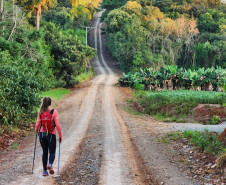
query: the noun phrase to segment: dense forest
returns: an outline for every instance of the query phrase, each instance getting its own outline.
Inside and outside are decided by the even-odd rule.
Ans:
[[[14,1],[1,0],[0,19],[0,102],[0,120],[1,124],[25,124],[32,119],[40,103],[40,92],[55,87],[70,87],[78,83],[75,77],[84,72],[84,68],[88,65],[90,59],[95,56],[96,52],[93,48],[86,46],[85,42],[85,28],[96,12],[99,0],[87,0],[80,2],[77,0],[70,1],[42,0],[36,1],[24,0]]]
[[[156,71],[165,65],[176,65],[179,67],[197,69],[201,67],[207,68],[214,67],[226,68],[226,44],[225,40],[226,22],[226,4],[221,4],[220,0],[188,0],[184,1],[178,0],[165,0],[161,1],[143,0],[132,1],[106,0],[102,2],[102,7],[107,9],[102,18],[107,23],[106,31],[108,38],[108,44],[113,56],[120,62],[121,69],[127,72],[140,70],[138,68],[153,67]]]
[[[193,110],[200,104],[204,104],[210,109],[201,111],[204,115],[206,111],[211,110],[206,118],[198,121],[207,124],[216,124],[225,121],[225,116],[218,113],[225,109],[226,101],[226,43],[225,39],[226,27],[226,4],[222,4],[220,0],[188,0],[184,1],[180,0],[119,0],[104,0],[101,6],[107,10],[102,17],[102,21],[106,21],[106,26],[105,31],[108,38],[108,45],[113,57],[120,63],[120,68],[124,71],[123,76],[118,79],[119,85],[135,89],[133,92],[134,98],[130,101],[134,109],[138,103],[142,108],[141,113],[146,113],[163,121],[190,122],[197,122],[193,118],[194,114]],[[219,108],[216,113],[213,107],[209,104],[218,104]]]

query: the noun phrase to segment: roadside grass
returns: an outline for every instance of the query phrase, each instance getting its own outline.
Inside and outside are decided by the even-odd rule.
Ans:
[[[76,77],[76,79],[79,83],[90,80],[91,79],[95,76],[95,74],[93,70],[88,72],[82,73]]]
[[[226,148],[218,139],[218,134],[214,132],[210,132],[207,130],[201,132],[197,131],[195,131],[187,130],[183,132],[180,131],[169,133],[161,137],[157,137],[155,141],[168,144],[172,141],[176,141],[180,139],[187,138],[191,144],[199,148],[201,152],[206,152],[212,155],[221,155],[225,153],[226,152]]]
[[[61,99],[66,95],[70,93],[71,93],[71,91],[67,89],[63,88],[59,88],[55,89],[52,89],[41,93],[41,97],[49,96],[52,100],[59,100]]]
[[[11,148],[12,149],[17,149],[19,145],[17,142],[13,142],[15,143],[12,143]]]
[[[124,108],[124,110],[133,115],[143,115],[143,113],[141,112],[136,111],[132,108],[128,106],[125,105]]]
[[[57,89],[53,89],[43,92],[41,92],[40,95],[42,97],[48,96],[53,100],[59,100],[61,99],[66,95],[70,93],[71,93],[71,91],[65,88],[55,88]],[[90,80],[94,75],[95,77],[95,74],[93,70],[92,70],[88,72],[82,73],[76,77],[76,81],[78,81],[78,83],[79,83]]]
[[[195,146],[199,147],[199,149],[203,152],[209,152],[207,153],[218,155],[223,153],[226,152],[226,148],[218,139],[218,134],[210,132],[207,130],[201,132],[197,131],[192,131],[188,130],[183,132],[183,137],[190,139],[190,142]]]
[[[136,115],[143,115],[143,112],[136,110],[135,111],[133,107],[132,106],[134,101],[131,99],[129,99],[127,100],[128,106],[126,105],[124,105],[124,110],[131,114]]]
[[[175,132],[169,133],[164,136],[160,137],[157,137],[156,140],[157,142],[166,143],[167,144],[171,142],[169,141],[174,141],[180,139],[182,139],[182,132],[180,131]]]
[[[181,114],[183,115],[177,116],[171,116],[171,118],[168,114],[158,113],[154,115],[152,115],[152,117],[162,121],[165,122],[173,122],[182,123],[186,123],[186,120],[185,115]]]
[[[180,90],[174,91],[164,90],[156,92],[157,91],[148,91],[134,90],[134,96],[136,99],[145,110],[145,114],[146,113],[163,121],[170,122],[186,122],[187,117],[192,115],[191,110],[199,104],[219,104],[225,107],[226,101],[226,92],[216,92],[212,91],[210,92],[204,91],[200,91]],[[217,122],[216,117],[214,121]]]
[[[41,92],[40,95],[42,97],[48,96],[53,100],[59,100],[61,99],[66,95],[70,93],[71,93],[71,91],[65,88],[55,88],[57,89],[53,89],[43,92]],[[76,77],[76,79],[78,82],[79,83],[89,80],[95,76],[95,74],[93,70],[88,72],[82,73]]]

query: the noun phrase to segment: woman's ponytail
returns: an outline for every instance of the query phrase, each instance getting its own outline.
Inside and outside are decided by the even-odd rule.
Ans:
[[[48,110],[48,108],[51,104],[51,98],[49,97],[44,97],[43,100],[39,113],[40,115],[44,112],[47,112]]]

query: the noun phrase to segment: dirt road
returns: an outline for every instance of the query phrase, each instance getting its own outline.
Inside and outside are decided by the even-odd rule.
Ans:
[[[154,141],[154,137],[150,136],[154,133],[164,132],[166,127],[170,131],[170,126],[163,123],[159,123],[149,118],[142,118],[126,113],[123,108],[123,97],[125,96],[115,84],[118,78],[117,69],[115,69],[104,43],[105,38],[101,34],[100,28],[104,26],[100,23],[99,13],[94,24],[95,28],[91,34],[91,43],[98,51],[98,55],[92,63],[97,75],[94,79],[86,83],[83,87],[73,91],[73,93],[57,103],[55,107],[60,113],[60,120],[62,128],[63,140],[61,147],[60,174],[60,181],[56,182],[55,176],[42,177],[42,164],[41,162],[42,152],[39,141],[37,145],[34,174],[31,173],[33,153],[34,135],[25,138],[20,144],[18,149],[6,151],[0,153],[0,184],[70,184],[106,184],[110,185],[131,184],[148,184],[153,185],[162,183],[175,185],[186,184],[202,184],[197,181],[195,182],[174,166],[163,152]],[[57,171],[57,156],[53,167]],[[58,145],[56,154],[58,157]]]
[[[87,136],[91,123],[97,123],[102,125],[100,130],[101,138],[101,156],[98,168],[98,173],[94,184],[98,183],[103,184],[144,184],[146,180],[139,169],[136,159],[134,157],[134,152],[124,147],[125,142],[123,134],[121,132],[123,131],[119,124],[117,113],[114,101],[114,95],[111,87],[117,82],[117,77],[105,62],[102,46],[102,41],[100,31],[100,18],[98,18],[95,23],[95,29],[94,34],[95,46],[98,50],[98,56],[96,59],[94,68],[98,75],[90,82],[90,86],[75,91],[73,94],[66,98],[59,104],[61,125],[62,125],[63,141],[61,147],[61,153],[60,168],[62,176],[70,169],[73,160],[78,160],[81,155],[81,148]],[[42,151],[38,141],[37,147],[34,174],[31,174],[34,136],[31,136],[23,140],[18,149],[1,153],[0,176],[0,184],[55,184],[57,180],[53,177],[46,178],[41,176],[42,170],[42,165],[41,161]],[[53,167],[57,170],[57,157]],[[130,140],[127,141],[129,146],[131,145]],[[88,181],[83,184],[89,184]],[[55,155],[58,156],[58,151]]]

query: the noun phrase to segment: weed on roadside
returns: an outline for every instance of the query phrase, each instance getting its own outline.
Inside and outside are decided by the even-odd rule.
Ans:
[[[156,140],[158,142],[165,143],[163,144],[168,144],[169,142],[169,140],[165,137],[157,137]]]
[[[175,132],[169,133],[164,136],[160,137],[157,137],[156,140],[158,142],[165,143],[167,143],[165,144],[170,143],[170,141],[174,141],[182,138],[182,132],[180,131]]]
[[[12,149],[17,149],[19,145],[16,141],[15,143],[12,143],[11,148]]]
[[[218,133],[212,132],[208,132],[210,131],[206,130],[202,132],[187,130],[182,133],[181,131],[180,131],[169,133],[163,136],[159,137],[156,138],[156,141],[159,142],[168,144],[169,143],[172,141],[176,141],[180,139],[186,138],[189,139],[191,144],[199,148],[201,152],[206,152],[213,155],[218,155],[222,153],[226,152],[226,148],[218,139]]]
[[[143,115],[143,113],[141,112],[136,111],[132,108],[128,106],[124,105],[124,110],[133,115]]]
[[[212,124],[213,125],[219,124],[220,120],[220,117],[216,115],[214,115],[211,120],[206,123],[210,125]]]
[[[180,131],[176,131],[178,132],[174,132],[167,134],[167,138],[169,138],[169,140],[177,140],[182,138],[182,132]]]
[[[198,146],[202,153],[203,151],[207,152],[211,154],[215,154],[217,155],[225,151],[226,148],[224,147],[223,143],[221,143],[218,139],[218,134],[216,133],[212,133],[207,130],[206,130],[202,132],[195,131],[191,131],[187,130],[189,131],[184,131],[183,137],[190,139],[190,141],[193,145]]]

